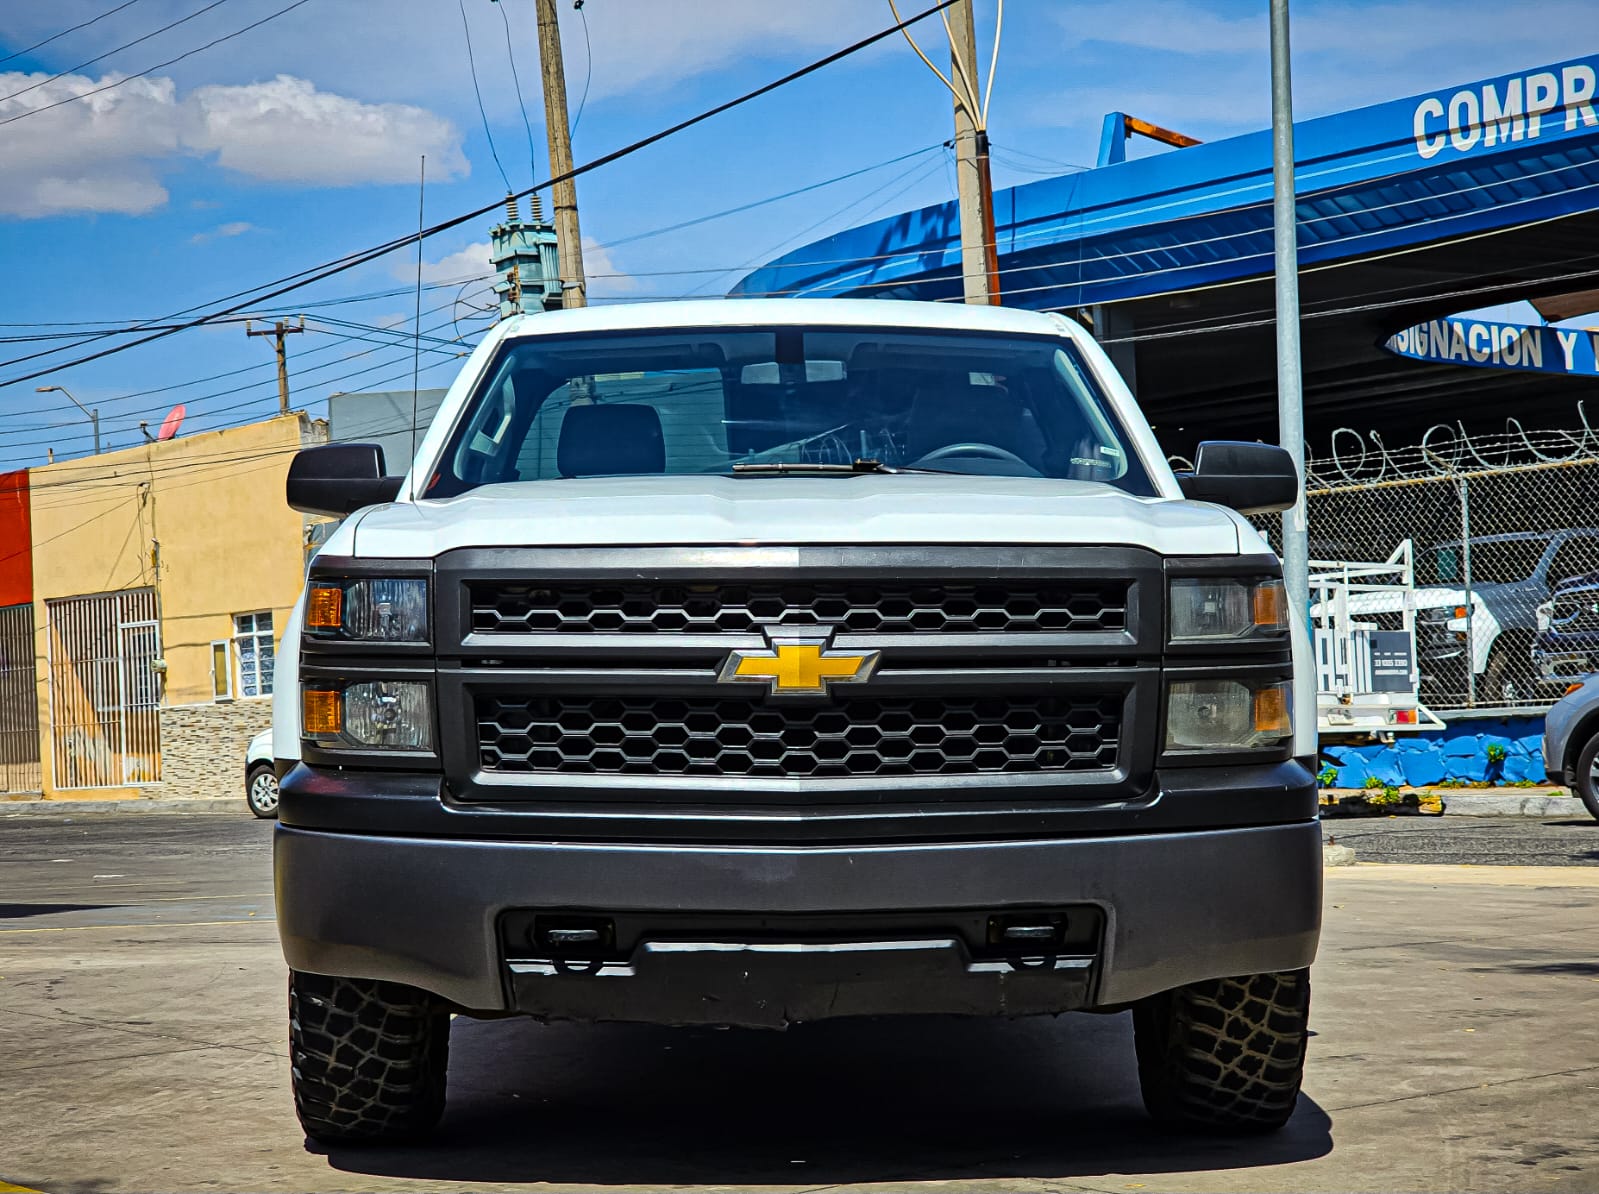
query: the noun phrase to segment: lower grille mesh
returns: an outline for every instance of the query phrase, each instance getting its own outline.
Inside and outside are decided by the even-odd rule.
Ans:
[[[970,698],[846,698],[832,704],[787,706],[733,698],[625,698],[481,694],[475,699],[480,767],[493,773],[762,777],[923,776],[1109,770],[1117,763],[1121,725],[1121,697],[1022,695]]]

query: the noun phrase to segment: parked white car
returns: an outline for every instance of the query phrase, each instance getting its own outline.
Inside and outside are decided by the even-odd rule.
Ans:
[[[248,808],[257,818],[270,819],[276,818],[279,800],[278,781],[273,761],[272,731],[269,727],[252,738],[247,748],[245,764],[245,793]]]

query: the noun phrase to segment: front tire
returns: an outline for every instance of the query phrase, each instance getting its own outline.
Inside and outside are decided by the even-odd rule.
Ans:
[[[1573,777],[1575,793],[1593,817],[1599,821],[1599,734],[1594,734],[1582,748],[1578,755]]]
[[[289,974],[291,1078],[297,1114],[308,1137],[325,1142],[405,1142],[422,1136],[436,1125],[444,1109],[450,1018],[433,995],[406,985],[383,981],[330,977],[293,971]]]
[[[1235,1133],[1260,1133],[1281,1128],[1292,1115],[1300,1090],[1308,1036],[1309,972],[1300,970],[1212,980],[1191,984],[1149,998],[1134,1006],[1135,1040],[1142,1094],[1148,1112],[1161,1125]]]
[[[251,767],[246,773],[246,798],[249,809],[257,818],[272,819],[276,817],[279,803],[279,784],[274,767],[268,763],[260,763]]]
[[[1518,636],[1505,635],[1490,651],[1488,660],[1478,691],[1478,702],[1501,706],[1511,706],[1527,702],[1531,689],[1531,646]]]

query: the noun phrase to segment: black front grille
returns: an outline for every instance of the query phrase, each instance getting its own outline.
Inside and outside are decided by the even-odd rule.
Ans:
[[[826,627],[847,633],[982,633],[1115,631],[1126,629],[1129,584],[1125,581],[938,583],[842,581],[703,585],[651,583],[630,585],[565,583],[555,585],[474,582],[470,586],[471,631],[480,634],[693,634],[748,633],[777,628]]]
[[[844,698],[833,704],[787,705],[735,698],[530,697],[482,694],[475,698],[480,767],[493,773],[761,777],[924,776],[1109,770],[1116,765],[1120,740],[1122,697],[1034,695],[967,698]]]

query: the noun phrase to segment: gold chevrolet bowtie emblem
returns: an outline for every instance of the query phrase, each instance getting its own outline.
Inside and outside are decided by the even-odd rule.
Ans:
[[[876,651],[859,652],[831,651],[825,638],[799,639],[771,638],[769,651],[732,651],[718,677],[724,682],[765,682],[774,695],[826,695],[830,684],[859,682],[867,680],[877,665],[880,653]]]

